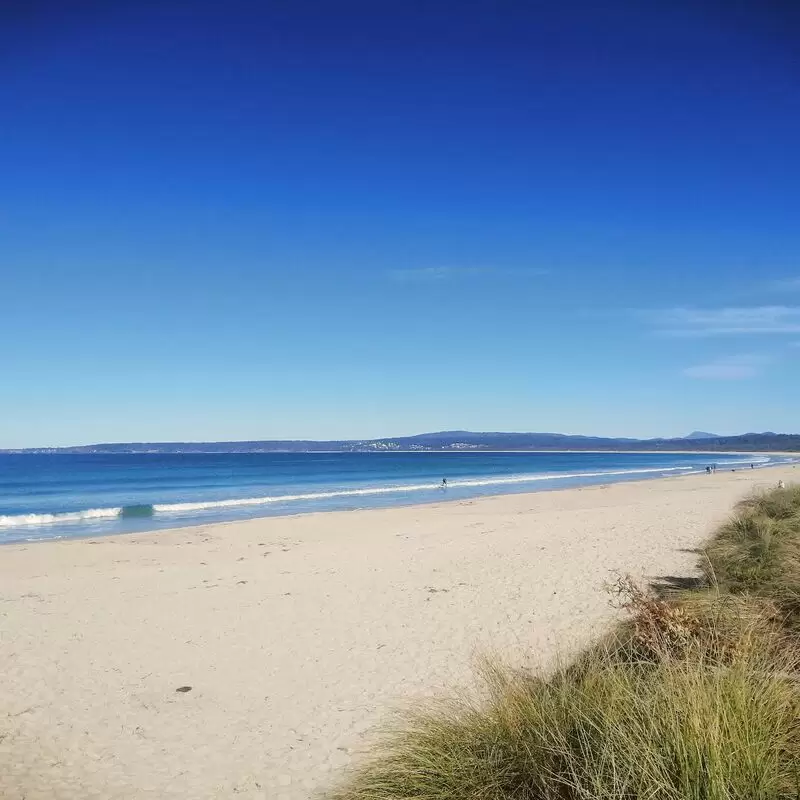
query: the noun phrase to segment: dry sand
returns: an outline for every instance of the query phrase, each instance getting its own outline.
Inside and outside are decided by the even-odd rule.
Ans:
[[[739,499],[754,487],[797,477],[791,466],[410,507],[277,518],[136,535],[1,547],[0,561],[0,797],[10,800],[49,798],[306,798],[332,782],[370,737],[370,728],[397,704],[468,680],[474,653],[493,649],[514,660],[546,659],[584,643],[615,615],[601,587],[615,570],[651,578],[692,575],[696,548]]]

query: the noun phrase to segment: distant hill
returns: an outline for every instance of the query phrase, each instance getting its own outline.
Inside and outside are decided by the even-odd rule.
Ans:
[[[718,434],[715,434],[702,431],[694,431],[684,438],[690,440],[711,439],[715,439],[720,438]]]
[[[481,451],[501,450],[520,451],[557,451],[624,450],[657,452],[662,451],[785,451],[800,452],[800,434],[750,433],[734,436],[719,436],[697,431],[684,438],[660,438],[647,440],[570,435],[554,433],[522,433],[447,431],[408,436],[366,440],[338,440],[324,441],[302,440],[283,440],[192,443],[171,442],[165,443],[111,443],[59,448],[35,448],[24,450],[0,450],[4,453],[94,453],[98,454],[151,453],[244,453],[289,452]]]

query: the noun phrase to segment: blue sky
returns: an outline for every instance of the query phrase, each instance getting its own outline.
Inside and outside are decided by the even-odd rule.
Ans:
[[[368,437],[446,429],[555,431],[607,435],[682,435],[691,431],[800,430],[800,73],[798,12],[780,3],[530,3],[118,2],[10,5],[0,25],[0,376],[0,448],[110,441]]]

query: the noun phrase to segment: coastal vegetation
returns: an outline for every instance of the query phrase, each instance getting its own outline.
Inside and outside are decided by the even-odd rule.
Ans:
[[[788,487],[749,497],[714,535],[699,558],[704,578],[646,590],[622,576],[609,587],[614,601],[628,613],[613,632],[573,661],[543,675],[486,660],[479,668],[478,690],[423,705],[395,719],[371,755],[328,797],[332,800],[501,800],[786,800],[800,798],[800,487]]]

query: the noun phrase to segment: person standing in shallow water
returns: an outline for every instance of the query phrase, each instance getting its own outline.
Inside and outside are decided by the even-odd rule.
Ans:
[[[447,480],[448,479],[444,478],[442,480],[442,488],[445,489],[447,488]]]

